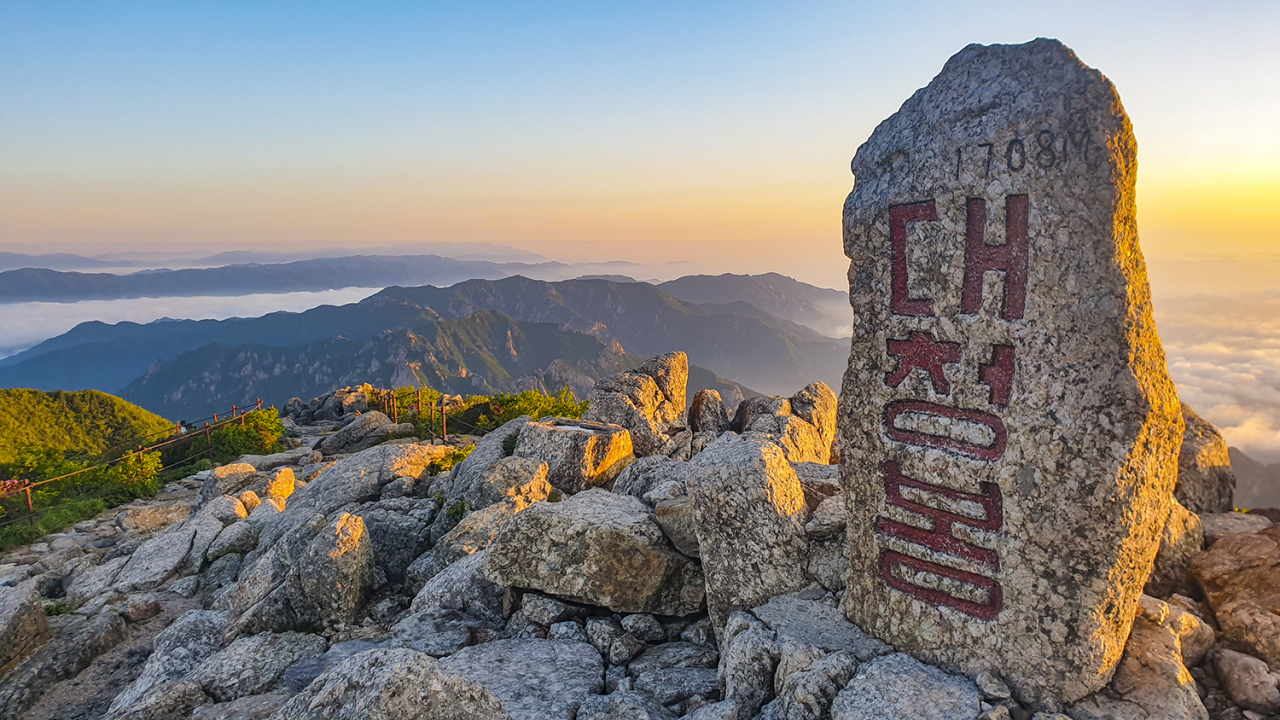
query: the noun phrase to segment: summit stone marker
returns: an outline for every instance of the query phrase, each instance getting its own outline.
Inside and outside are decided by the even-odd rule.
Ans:
[[[987,670],[1004,677],[1021,701],[1045,710],[1070,703],[1105,686],[1120,657],[1170,509],[1183,421],[1154,322],[1135,218],[1136,141],[1114,85],[1058,41],[1042,39],[1018,46],[969,46],[950,59],[939,75],[878,127],[852,160],[855,185],[844,206],[844,239],[855,331],[840,403],[839,443],[852,558],[844,611],[850,620],[904,652],[972,675]]]

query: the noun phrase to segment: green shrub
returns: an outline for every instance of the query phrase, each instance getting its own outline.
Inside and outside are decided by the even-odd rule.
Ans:
[[[208,460],[208,442],[212,442],[213,463],[221,465],[247,454],[267,454],[283,450],[280,440],[284,434],[284,428],[275,407],[246,413],[243,417],[243,422],[234,421],[211,432],[208,441],[197,435],[187,444],[186,458],[193,463],[202,458]]]
[[[503,444],[502,444],[504,455],[508,457],[513,455],[519,438],[519,434],[513,434],[503,439]]]
[[[49,617],[64,615],[69,614],[75,611],[76,607],[72,604],[64,600],[56,599],[44,603],[44,614]]]
[[[468,445],[461,448],[451,448],[446,455],[432,462],[428,469],[431,475],[435,475],[450,470],[469,456],[476,446]]]
[[[447,515],[450,520],[456,523],[461,521],[466,511],[466,504],[465,500],[460,500],[448,509]]]

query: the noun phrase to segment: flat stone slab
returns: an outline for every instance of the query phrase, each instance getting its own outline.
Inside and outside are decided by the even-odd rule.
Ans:
[[[892,652],[892,648],[881,641],[867,634],[844,618],[842,610],[817,600],[803,599],[798,592],[775,597],[765,604],[752,609],[752,613],[776,633],[779,642],[792,642],[817,647],[828,652],[847,651],[862,661]]]

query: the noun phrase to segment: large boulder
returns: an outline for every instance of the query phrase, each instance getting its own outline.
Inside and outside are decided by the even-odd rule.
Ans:
[[[1273,526],[1259,533],[1227,535],[1217,542],[1207,551],[1192,558],[1190,572],[1202,589],[1216,617],[1223,639],[1276,667],[1280,666],[1280,603],[1280,527]]]
[[[375,563],[389,583],[399,583],[404,579],[407,568],[427,547],[431,525],[437,514],[437,506],[434,500],[399,497],[379,501],[362,506],[354,513],[362,519],[368,532]]]
[[[548,481],[549,466],[540,460],[513,456],[503,458],[474,473],[440,482],[442,507],[431,527],[430,539],[433,544],[439,544],[442,538],[470,514],[500,504],[506,508],[498,512],[504,516],[522,511],[533,503],[545,500],[554,489]]]
[[[1148,596],[1143,596],[1122,657],[1107,689],[1083,700],[1071,708],[1071,716],[1077,720],[1110,720],[1114,718],[1160,718],[1170,720],[1208,720],[1209,716],[1202,703],[1187,668],[1186,649],[1191,648],[1190,658],[1198,663],[1213,640],[1213,631],[1191,615]]]
[[[617,478],[612,492],[644,499],[657,489],[664,496],[684,495],[689,463],[676,461],[664,456],[648,456],[637,460],[627,466]]]
[[[815,462],[825,464],[830,462],[835,436],[837,397],[829,386],[820,381],[807,386],[790,398],[776,396],[749,398],[739,405],[732,422],[733,429],[740,433],[754,432],[769,435],[782,447],[787,458],[794,463]]]
[[[707,585],[708,609],[718,632],[731,610],[759,605],[771,597],[803,588],[808,582],[805,571],[808,546],[804,528],[807,512],[799,479],[779,447],[765,439],[726,434],[689,462],[688,492]]]
[[[265,692],[276,686],[288,668],[303,659],[318,655],[326,651],[328,643],[318,635],[293,632],[263,633],[241,638],[204,660],[186,679],[199,683],[207,694],[218,702],[226,702]]]
[[[364,414],[337,432],[325,438],[317,448],[324,454],[333,454],[357,452],[371,446],[387,437],[387,429],[396,424],[382,412],[374,411]]]
[[[721,434],[731,429],[731,421],[724,403],[718,391],[713,389],[703,389],[696,393],[688,410],[688,417],[689,429],[696,433],[709,432],[717,434]]]
[[[564,492],[573,493],[606,484],[617,477],[634,457],[630,433],[620,426],[594,422],[553,419],[545,422],[528,423],[521,432],[514,452],[516,456],[546,463],[549,468],[547,478],[551,485]]]
[[[498,622],[503,620],[505,589],[489,581],[484,575],[482,569],[488,550],[484,550],[466,556],[451,564],[428,580],[414,598],[410,607],[412,613],[446,609],[458,610],[474,616]]]
[[[407,648],[385,650],[375,649],[354,655],[326,671],[283,706],[275,716],[275,720],[512,720],[512,715],[505,711],[500,700],[482,686],[446,669],[435,658]]]
[[[102,610],[86,620],[73,624],[44,644],[19,663],[0,680],[0,718],[19,718],[58,682],[75,677],[102,655],[113,649],[126,638],[127,631],[122,615],[110,610]]]
[[[253,465],[246,463],[232,463],[197,473],[194,478],[203,483],[197,495],[196,508],[201,507],[210,500],[223,495],[235,495],[252,482],[258,470]]]
[[[687,356],[682,351],[658,356],[647,361],[634,371],[610,376],[597,382],[589,397],[590,407],[582,418],[587,421],[618,425],[628,430],[636,455],[641,457],[657,453],[670,439],[670,435],[684,424],[685,402],[688,371]]]
[[[905,654],[892,654],[877,658],[860,666],[855,675],[838,694],[831,708],[831,720],[899,720],[906,717],[915,720],[969,720],[977,717],[981,710],[982,697],[973,682],[963,677],[949,674],[937,668],[924,664]]]
[[[505,448],[511,437],[517,437],[525,426],[532,420],[529,416],[521,416],[506,423],[483,436],[476,444],[471,453],[450,472],[448,482],[449,488],[432,489],[447,497],[452,497],[461,492],[466,492],[462,488],[472,487],[479,475],[509,454]],[[457,493],[451,489],[456,485],[461,489]]]
[[[840,397],[839,453],[847,506],[851,569],[844,607],[850,620],[902,651],[926,661],[972,674],[987,670],[1004,677],[1019,700],[1037,710],[1076,701],[1104,687],[1120,656],[1168,518],[1183,432],[1182,413],[1156,329],[1135,214],[1136,140],[1114,85],[1056,40],[1041,39],[1020,45],[968,46],[951,58],[937,76],[876,129],[851,162],[856,182],[844,205],[844,241],[854,318],[850,357]]]
[[[32,653],[49,635],[49,626],[43,609],[42,600],[37,589],[38,580],[33,580],[11,587],[0,587],[0,673]]]
[[[511,518],[491,546],[484,567],[485,576],[498,585],[531,589],[623,612],[684,616],[697,612],[702,606],[704,594],[703,577],[697,563],[671,549],[648,508],[637,499],[590,489],[559,503],[540,503]]]
[[[148,657],[140,675],[113,700],[108,712],[109,716],[133,708],[155,689],[167,683],[181,679],[200,666],[220,649],[228,618],[225,612],[194,610],[185,613],[155,637],[152,652]]]
[[[1225,513],[1234,510],[1233,497],[1236,481],[1231,465],[1226,442],[1214,426],[1206,421],[1183,402],[1181,407],[1185,423],[1185,428],[1178,460],[1178,476],[1174,497],[1192,513]]]
[[[511,639],[497,641],[466,648],[442,660],[441,665],[450,671],[485,688],[500,700],[505,710],[518,719],[574,720],[578,707],[590,696],[599,694],[604,687],[605,662],[590,644],[568,640]]]

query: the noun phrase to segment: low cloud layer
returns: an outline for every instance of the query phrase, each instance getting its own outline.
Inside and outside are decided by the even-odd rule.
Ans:
[[[1167,354],[1170,374],[1177,384],[1181,399],[1220,429],[1229,444],[1243,450],[1254,459],[1267,462],[1280,462],[1280,293],[1267,294],[1181,298],[1157,301],[1157,323]]]
[[[38,302],[0,305],[0,357],[15,354],[44,340],[62,334],[82,322],[95,320],[110,324],[125,321],[147,323],[161,318],[188,319],[223,319],[231,317],[254,317],[277,311],[298,312],[324,304],[340,305],[357,301],[381,290],[368,288],[345,288],[339,290],[234,296],[211,296],[150,298],[62,303]]]

